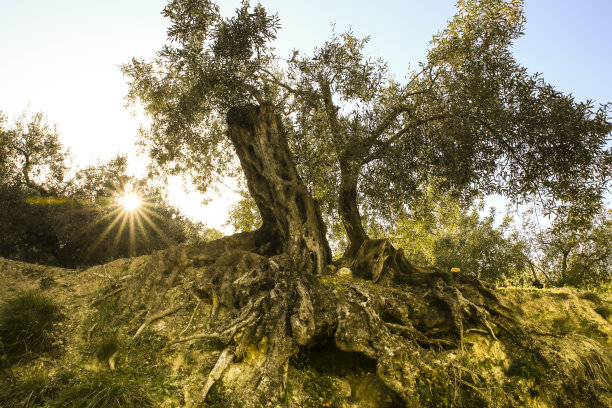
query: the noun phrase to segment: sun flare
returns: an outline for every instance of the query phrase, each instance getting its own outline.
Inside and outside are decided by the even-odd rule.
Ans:
[[[126,211],[133,211],[140,207],[141,204],[141,200],[139,196],[133,193],[125,193],[120,199],[120,203]]]

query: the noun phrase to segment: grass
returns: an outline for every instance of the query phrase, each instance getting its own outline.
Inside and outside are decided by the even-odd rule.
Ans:
[[[74,372],[67,371],[54,378],[49,378],[47,373],[39,372],[26,377],[21,380],[3,381],[0,385],[0,407],[11,408],[36,408],[45,407],[78,408],[120,408],[124,407],[137,408],[151,408],[153,404],[140,385],[138,376],[129,373],[101,374],[90,373],[80,377]]]
[[[53,402],[53,406],[57,406],[75,408],[120,408],[124,407],[143,408],[153,407],[152,402],[146,395],[135,377],[123,373],[113,374],[92,374],[78,381],[62,391]]]
[[[50,384],[47,378],[47,373],[43,372],[35,372],[21,381],[3,381],[0,385],[0,407],[11,408],[33,408],[44,407],[46,402],[54,397],[57,393],[58,389],[54,384]]]
[[[53,300],[35,291],[28,291],[8,300],[0,307],[0,338],[8,359],[13,360],[30,353],[37,353],[47,351],[52,348],[54,339],[53,331],[55,323],[61,319],[60,308]]]

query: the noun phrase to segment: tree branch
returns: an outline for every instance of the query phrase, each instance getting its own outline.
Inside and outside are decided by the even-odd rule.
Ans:
[[[424,124],[434,121],[447,119],[453,116],[446,114],[439,114],[424,119],[420,119],[410,127],[406,127],[400,130],[386,140],[382,141],[375,140],[373,144],[377,145],[378,149],[363,159],[362,164],[366,164],[374,160],[382,157],[386,151],[388,147],[404,135],[418,127]]]

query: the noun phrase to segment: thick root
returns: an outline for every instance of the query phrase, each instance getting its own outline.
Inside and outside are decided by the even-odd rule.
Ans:
[[[208,393],[212,387],[221,377],[223,373],[232,362],[234,360],[235,356],[229,347],[224,349],[221,353],[217,362],[209,374],[203,389],[201,398],[201,402],[204,402]]]
[[[184,293],[198,300],[205,298],[211,301],[208,321],[193,327],[205,327],[206,331],[182,337],[194,318],[193,312],[186,327],[165,349],[181,343],[199,340],[212,340],[224,349],[203,386],[201,398],[205,399],[212,386],[223,379],[223,386],[231,389],[230,399],[246,408],[276,406],[282,398],[286,385],[289,360],[302,348],[309,348],[330,340],[341,351],[359,353],[376,362],[376,374],[389,389],[408,404],[417,404],[410,391],[421,374],[436,364],[429,350],[461,348],[464,333],[475,330],[486,333],[495,340],[495,324],[503,321],[511,327],[511,306],[486,285],[476,279],[417,268],[408,262],[400,252],[383,240],[372,242],[362,252],[364,257],[355,261],[357,277],[367,278],[377,283],[346,279],[330,284],[330,278],[298,273],[289,256],[279,255],[271,258],[255,252],[233,249],[212,260],[211,255],[204,256],[207,266],[191,266],[183,260],[192,258],[192,263],[202,262],[190,248],[169,252],[181,266],[153,259],[148,262],[160,269],[148,270],[148,281],[164,294],[173,286],[181,282],[181,269],[192,275],[184,284]],[[158,313],[152,313],[138,330],[137,335],[152,321],[178,310],[178,305]],[[163,295],[151,303],[149,294],[140,300],[149,305],[162,303]],[[125,294],[144,293],[130,289]],[[369,275],[361,273],[369,268],[373,271]]]

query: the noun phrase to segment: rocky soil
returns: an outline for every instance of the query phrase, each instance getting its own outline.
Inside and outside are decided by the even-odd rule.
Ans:
[[[565,289],[494,288],[465,274],[444,274],[434,271],[421,271],[422,278],[385,279],[385,273],[375,265],[353,265],[352,270],[329,268],[327,275],[297,275],[287,259],[226,247],[190,247],[181,247],[138,258],[124,259],[83,270],[67,270],[0,259],[0,302],[5,304],[25,291],[37,291],[59,303],[63,317],[53,326],[54,346],[46,352],[6,357],[0,383],[0,407],[94,406],[98,405],[68,405],[66,394],[74,401],[91,394],[75,392],[88,386],[118,393],[130,392],[123,405],[165,407],[227,407],[236,406],[315,407],[612,407],[612,299],[602,294]],[[384,264],[400,259],[390,254]]]

